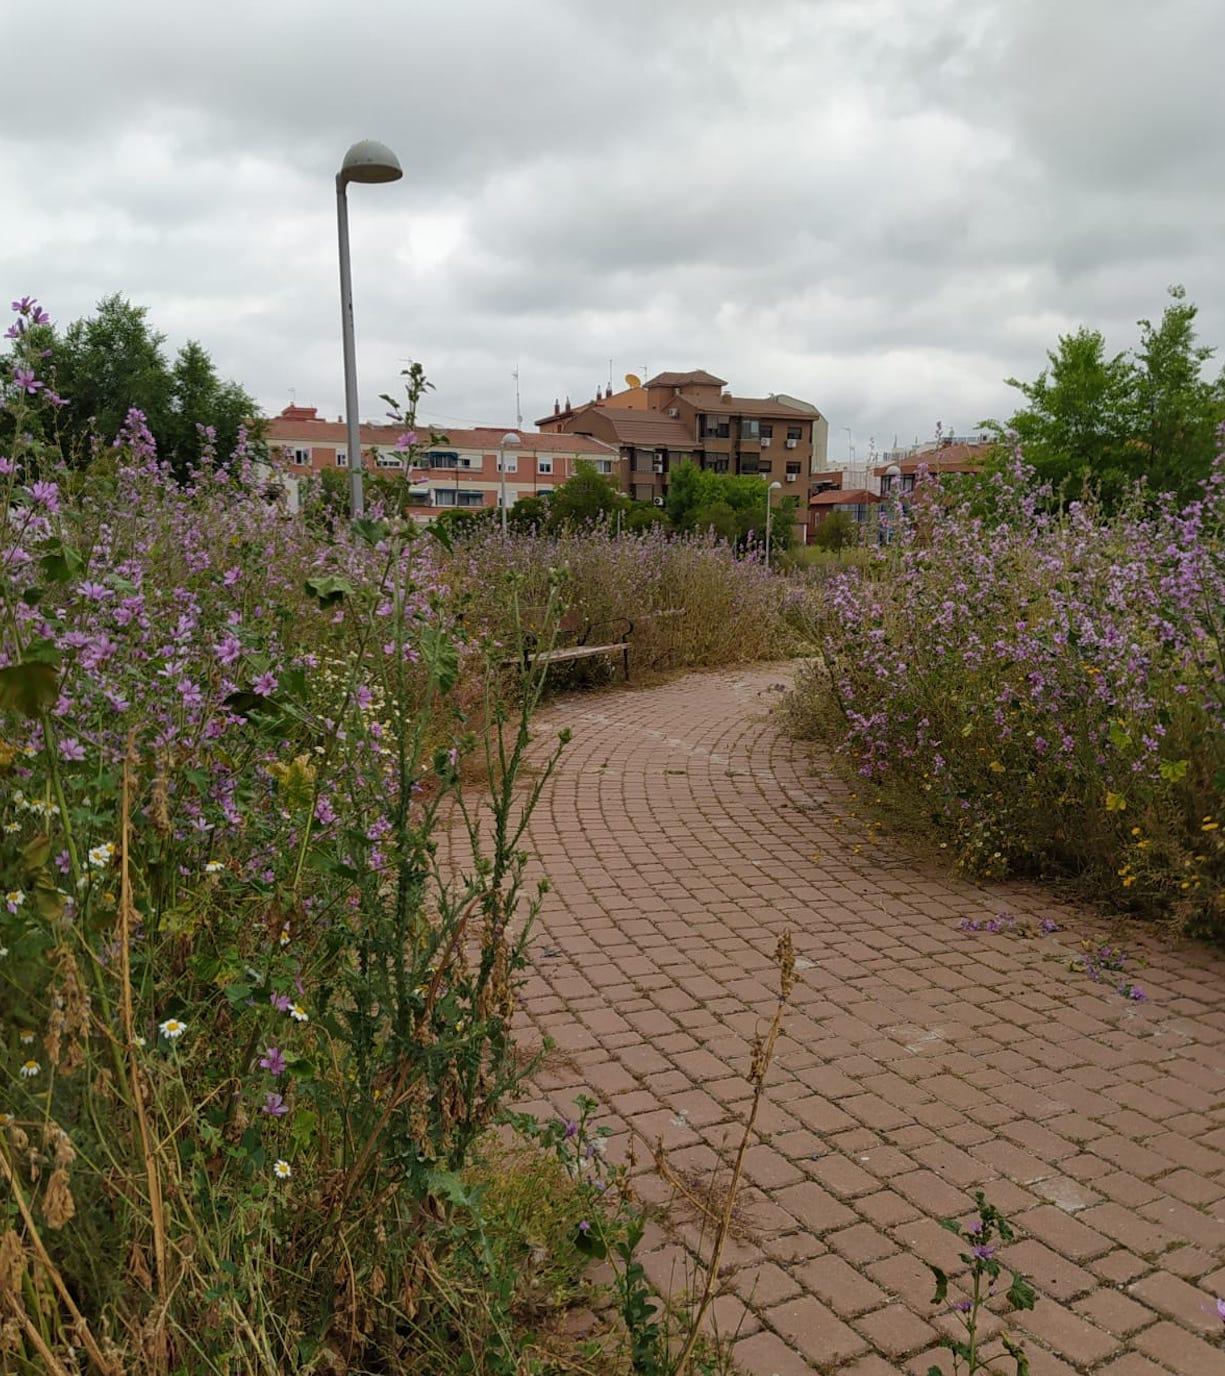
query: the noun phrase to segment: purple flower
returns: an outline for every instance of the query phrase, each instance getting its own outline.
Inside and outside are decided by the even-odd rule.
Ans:
[[[323,826],[329,825],[336,820],[337,815],[329,800],[326,796],[320,795],[316,802],[314,813],[316,820]]]
[[[1060,925],[1053,919],[1048,917],[1043,919],[1040,926],[1041,931],[1045,934],[1050,934],[1060,930]]]
[[[964,1299],[954,1304],[953,1308],[958,1312],[963,1313],[968,1313],[972,1306],[969,1299]]]
[[[269,696],[275,691],[278,685],[278,680],[270,671],[258,676],[252,685],[252,691],[260,696]]]
[[[972,1249],[974,1256],[980,1260],[989,1260],[995,1255],[996,1249],[993,1245],[979,1244]]]
[[[269,1091],[266,1096],[265,1101],[260,1110],[264,1114],[275,1117],[281,1117],[288,1113],[288,1108],[281,1094]]]
[[[277,1011],[284,1012],[288,1012],[293,1006],[293,1000],[286,995],[273,993],[270,999],[271,1004]]]
[[[1216,1312],[1223,1322],[1225,1322],[1225,1298],[1218,1297],[1215,1302]]]
[[[258,1063],[260,1067],[264,1069],[274,1076],[279,1076],[286,1071],[286,1062],[282,1052],[278,1047],[273,1046],[266,1049]],[[286,1007],[280,1011],[287,1011],[290,1002],[286,999]]]
[[[30,395],[35,395],[42,389],[44,384],[37,379],[33,371],[27,368],[18,367],[13,370],[13,379],[18,389]]]
[[[37,480],[29,488],[30,495],[36,505],[44,506],[50,514],[58,514],[59,508],[58,487],[56,483]]]
[[[416,432],[410,430],[402,433],[397,438],[394,444],[394,449],[401,450],[409,449],[419,441]]]
[[[86,752],[84,748],[76,739],[70,737],[63,739],[60,743],[60,757],[68,761],[80,761],[86,759]]]
[[[578,1231],[584,1235],[589,1234],[591,1227],[589,1220],[582,1220],[578,1225]]]
[[[579,1126],[576,1120],[571,1119],[567,1121],[563,1136],[563,1140],[569,1140],[577,1136],[579,1130]]]

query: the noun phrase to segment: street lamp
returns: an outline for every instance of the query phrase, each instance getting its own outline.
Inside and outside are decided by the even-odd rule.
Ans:
[[[358,519],[364,512],[362,457],[360,442],[352,292],[346,188],[348,183],[384,183],[402,178],[402,170],[394,153],[384,145],[372,140],[363,140],[350,147],[336,176],[339,256],[348,455],[350,474],[350,515]]]
[[[508,525],[506,479],[506,448],[516,448],[521,445],[521,439],[517,432],[508,431],[503,435],[499,450],[501,523],[503,536],[507,535]]]
[[[854,459],[854,452],[853,437],[851,427],[842,425],[841,429],[846,431],[848,435],[848,462],[853,463]]]
[[[770,482],[767,492],[766,520],[765,529],[765,563],[768,569],[770,563],[772,516],[772,493],[776,490],[781,490],[782,483],[778,481]]]

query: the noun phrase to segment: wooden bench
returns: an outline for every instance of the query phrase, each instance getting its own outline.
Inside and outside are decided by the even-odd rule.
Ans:
[[[526,631],[522,656],[506,660],[506,664],[519,664],[525,672],[535,665],[574,662],[584,659],[606,657],[621,659],[625,681],[629,680],[630,639],[635,623],[627,617],[608,622],[595,622],[566,616],[562,618],[554,645],[547,649],[537,649],[540,640],[534,631]]]

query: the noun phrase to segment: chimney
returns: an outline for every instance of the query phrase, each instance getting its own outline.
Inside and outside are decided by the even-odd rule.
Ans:
[[[555,416],[560,414],[560,407],[559,400],[555,398],[553,413]]]
[[[565,412],[570,412],[571,408],[571,402],[568,394],[565,399]]]

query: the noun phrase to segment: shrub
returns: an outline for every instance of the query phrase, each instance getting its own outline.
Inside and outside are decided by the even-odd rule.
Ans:
[[[1020,466],[992,477],[991,501],[922,486],[896,541],[869,570],[852,569],[827,579],[810,595],[811,636],[821,654],[799,680],[792,702],[797,730],[824,738],[844,750],[886,805],[931,829],[967,869],[988,875],[1048,868],[1077,875],[1091,891],[1148,911],[1173,913],[1191,929],[1225,934],[1225,859],[1220,828],[1225,775],[1225,679],[1221,643],[1221,608],[1225,606],[1225,467],[1218,467],[1199,500],[1179,511],[1167,500],[1145,509],[1139,503],[1109,519],[1085,503],[1052,515],[1049,500]]]
[[[514,533],[505,538],[498,529],[481,528],[456,546],[443,568],[446,579],[468,590],[467,621],[506,645],[515,635],[503,589],[507,575],[514,574],[524,610],[544,607],[554,571],[564,574],[564,596],[576,620],[605,626],[628,619],[634,623],[631,659],[641,670],[656,666],[699,667],[749,661],[782,654],[789,642],[783,616],[785,585],[755,560],[738,558],[733,548],[711,536],[677,536],[657,527],[617,536],[608,525],[595,525],[583,530],[551,535]],[[683,616],[656,619],[652,613],[682,609]]]

